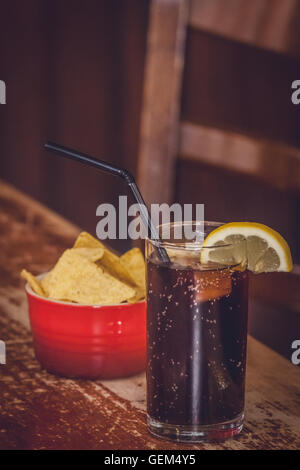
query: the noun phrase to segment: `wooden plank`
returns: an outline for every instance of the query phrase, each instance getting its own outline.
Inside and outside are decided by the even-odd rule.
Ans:
[[[253,274],[250,278],[250,301],[249,332],[256,338],[290,360],[293,352],[292,343],[299,338],[298,332],[300,332],[300,292],[299,288],[300,280],[300,268],[297,264],[291,273],[272,273],[264,274],[257,276]]]
[[[300,445],[300,403],[299,399],[300,369],[253,339],[249,337],[247,388],[246,422],[244,432],[235,439],[219,444],[181,445],[156,439],[149,435],[146,428],[145,399],[145,375],[122,380],[104,381],[73,380],[56,377],[41,369],[34,356],[31,334],[26,325],[25,295],[22,282],[18,277],[19,269],[24,266],[37,272],[42,272],[52,263],[66,246],[71,244],[77,233],[78,229],[25,196],[2,183],[0,187],[0,266],[5,268],[0,270],[0,336],[7,341],[7,365],[0,365],[1,382],[0,391],[0,449],[103,449],[110,450],[124,449],[283,449],[298,449]]]
[[[189,19],[189,24],[194,28],[211,32],[238,41],[248,43],[254,46],[269,49],[277,52],[294,55],[299,57],[299,50],[296,46],[297,36],[297,31],[300,21],[298,0],[250,0],[208,0],[191,0],[191,5]]]
[[[239,437],[219,444],[188,445],[171,443],[154,438],[148,434],[146,427],[145,404],[145,376],[133,377],[128,384],[121,380],[115,381],[113,391],[109,383],[99,381],[73,380],[56,377],[41,369],[34,356],[32,344],[29,339],[29,335],[20,324],[14,323],[13,328],[18,331],[18,340],[7,345],[7,365],[0,365],[1,376],[0,401],[0,449],[125,449],[223,449],[227,450],[258,449],[298,449],[300,445],[300,410],[299,397],[300,377],[299,370],[284,359],[253,339],[249,339],[248,360],[246,422],[244,431]],[[126,399],[118,392],[130,383],[131,397]],[[137,407],[137,397],[143,397]]]
[[[290,245],[295,263],[300,263],[299,231],[300,227],[300,199],[299,194],[280,190],[255,177],[192,160],[179,158],[177,166],[176,200],[188,204],[205,203],[205,219],[225,222],[246,220],[263,223],[272,227],[284,236]]]
[[[138,165],[138,181],[145,199],[148,204],[159,202],[169,202],[172,197],[174,173],[174,166],[177,147],[177,137],[181,81],[184,59],[185,27],[187,15],[187,0],[153,0],[151,4],[145,72],[143,103],[141,119],[140,145]]]
[[[26,300],[22,289],[23,283],[20,278],[20,273],[23,268],[31,269],[34,274],[46,272],[56,261],[63,250],[71,246],[76,236],[79,232],[79,228],[72,224],[34,200],[7,184],[0,181],[0,225],[1,229],[0,250],[0,295],[2,299],[2,310],[10,312],[10,317],[15,319],[28,326],[28,319],[26,311]]]
[[[300,321],[300,292],[299,288],[300,282],[300,265],[295,265],[291,273],[270,273],[252,277],[252,293],[257,299],[262,299],[266,302],[280,307],[283,309],[289,309],[299,313],[299,323]]]
[[[122,2],[92,0],[88,4],[78,1],[72,2],[57,0],[28,0],[17,4],[7,1],[1,1],[1,17],[3,21],[0,31],[1,80],[5,80],[7,87],[7,104],[1,107],[0,144],[0,174],[4,178],[91,232],[95,233],[97,220],[95,215],[96,207],[101,203],[117,204],[119,194],[128,194],[126,185],[115,177],[44,152],[43,143],[48,139],[128,168],[135,175],[137,165],[138,143],[149,5],[147,1],[133,0]],[[111,245],[119,251],[131,248],[128,240],[112,240]]]
[[[300,191],[300,150],[290,146],[284,145],[279,142],[252,138],[245,135],[190,123],[184,121],[180,128],[180,138],[179,151],[181,158],[205,163],[232,171],[256,177],[276,188],[282,190],[295,190]]]
[[[189,30],[187,35],[186,58],[183,86],[182,113],[180,120],[241,133],[254,137],[279,141],[300,148],[300,135],[298,131],[300,120],[299,108],[291,103],[291,86],[293,81],[300,76],[300,61],[273,52],[252,47],[246,44],[236,43],[226,38],[218,37],[206,32]]]

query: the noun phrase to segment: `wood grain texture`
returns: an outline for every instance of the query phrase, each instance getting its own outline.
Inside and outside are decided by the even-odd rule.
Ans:
[[[207,32],[189,29],[187,35],[186,58],[183,85],[182,114],[181,119],[185,121],[240,133],[252,137],[280,141],[299,148],[300,144],[299,132],[300,112],[298,107],[292,104],[291,97],[291,83],[300,75],[300,61],[290,57],[254,47],[247,44],[237,43],[229,39],[216,36]]]
[[[285,357],[290,359],[293,352],[291,345],[299,337],[300,327],[300,268],[297,264],[291,273],[273,273],[263,274],[258,276],[252,275],[250,281],[250,305],[249,328],[250,333],[267,345],[278,352]]]
[[[208,0],[191,0],[191,5],[189,19],[189,24],[194,28],[205,30],[234,40],[248,43],[254,46],[269,49],[278,52],[298,56],[299,58],[299,49],[296,45],[299,26],[299,2],[296,0],[250,0]]]
[[[253,339],[249,337],[247,388],[246,423],[243,433],[235,439],[219,444],[183,445],[157,440],[147,433],[145,418],[145,379],[143,375],[127,379],[111,381],[95,381],[73,380],[56,377],[41,369],[34,356],[30,331],[26,325],[26,306],[23,282],[19,280],[19,269],[24,266],[36,272],[42,272],[54,262],[61,251],[70,245],[78,232],[77,228],[2,182],[0,188],[0,265],[6,269],[0,272],[0,335],[7,343],[7,365],[0,365],[0,449],[7,449],[211,449],[300,449],[300,370],[283,358]]]
[[[263,223],[275,229],[285,237],[291,248],[294,262],[300,264],[300,248],[299,241],[300,219],[300,200],[299,195],[276,188],[253,176],[241,173],[229,171],[225,168],[215,167],[206,163],[196,162],[190,159],[183,159],[179,158],[177,164],[176,200],[182,204],[188,204],[205,203],[205,220],[215,220],[223,222],[238,221],[250,221]]]
[[[172,2],[168,0],[155,0],[151,2],[144,84],[143,103],[141,119],[140,146],[138,164],[138,181],[147,204],[156,203],[170,202],[173,194],[175,162],[177,148],[179,109],[182,75],[184,59],[184,52],[187,12],[187,0],[176,0]]]
[[[118,204],[118,194],[128,194],[126,185],[116,178],[59,158],[44,151],[43,145],[46,140],[51,140],[128,168],[135,175],[137,166],[138,142],[149,0],[111,0],[89,0],[85,3],[80,0],[30,0],[14,3],[7,0],[1,0],[1,16],[4,20],[0,32],[1,79],[7,83],[7,104],[0,107],[0,176],[89,231],[95,234],[97,206],[102,203]],[[117,249],[123,250],[131,248],[126,241],[114,241],[110,243]]]
[[[184,122],[180,128],[180,137],[179,152],[182,158],[204,163],[226,169],[235,172],[253,176],[280,190],[294,191],[300,191],[300,153],[299,149],[272,141],[251,138],[245,135],[190,123]]]

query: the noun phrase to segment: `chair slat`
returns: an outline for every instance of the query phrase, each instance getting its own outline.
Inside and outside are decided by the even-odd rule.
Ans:
[[[299,51],[293,45],[293,37],[296,37],[297,27],[295,20],[297,17],[297,0],[217,0],[191,0],[191,5],[189,19],[189,24],[194,28],[208,31],[237,41],[244,42],[260,47],[282,53],[289,53],[299,57]]]
[[[179,109],[184,52],[187,12],[187,0],[153,0],[151,3],[146,62],[142,113],[141,120],[140,144],[138,164],[138,181],[147,203],[169,202],[172,196],[174,183],[174,166],[177,149]]]
[[[230,170],[250,175],[263,180],[270,184],[274,187],[279,189],[300,191],[300,150],[274,141],[265,140],[252,138],[248,136],[215,128],[202,126],[186,122],[181,124],[180,133],[180,142],[179,153],[181,158],[194,160]]]

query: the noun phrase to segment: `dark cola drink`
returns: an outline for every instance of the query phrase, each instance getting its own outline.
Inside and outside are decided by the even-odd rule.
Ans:
[[[147,385],[148,425],[152,433],[174,440],[193,441],[224,439],[239,433],[242,427],[244,406],[247,335],[248,274],[237,266],[226,266],[216,263],[202,265],[197,261],[177,258],[165,266],[152,252],[147,261],[147,342],[148,346],[147,367]]]

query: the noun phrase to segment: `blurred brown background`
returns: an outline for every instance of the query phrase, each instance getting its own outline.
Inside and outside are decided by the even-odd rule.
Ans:
[[[43,149],[44,140],[50,139],[112,161],[121,163],[134,172],[137,158],[139,122],[143,81],[143,67],[145,52],[148,15],[148,3],[140,0],[121,1],[77,0],[29,0],[25,2],[2,1],[0,2],[2,22],[0,34],[1,78],[7,84],[7,104],[1,107],[0,140],[1,163],[0,167],[2,177],[94,234],[96,225],[96,206],[102,202],[115,202],[119,191],[127,192],[116,179],[96,172],[89,168],[78,167],[76,163],[59,160],[56,156],[47,154]]]
[[[145,0],[28,0],[24,2],[0,0],[2,23],[0,33],[0,77],[7,84],[7,104],[0,107],[0,177],[39,200],[88,231],[95,234],[97,206],[102,202],[116,203],[118,194],[127,194],[123,183],[114,178],[46,153],[42,144],[49,139],[125,166],[135,174],[144,192],[147,202],[205,203],[205,215],[208,220],[251,220],[266,223],[281,232],[289,242],[296,262],[300,263],[299,225],[300,153],[300,108],[291,103],[291,83],[300,78],[300,2],[296,0]],[[280,332],[268,336],[269,324],[278,316],[277,299],[263,325],[253,317],[252,330],[283,353],[288,354],[286,342],[280,345]],[[111,245],[120,250],[128,249],[128,242],[115,242]],[[295,322],[299,326],[299,317],[294,307],[286,306],[285,311],[291,310]]]

